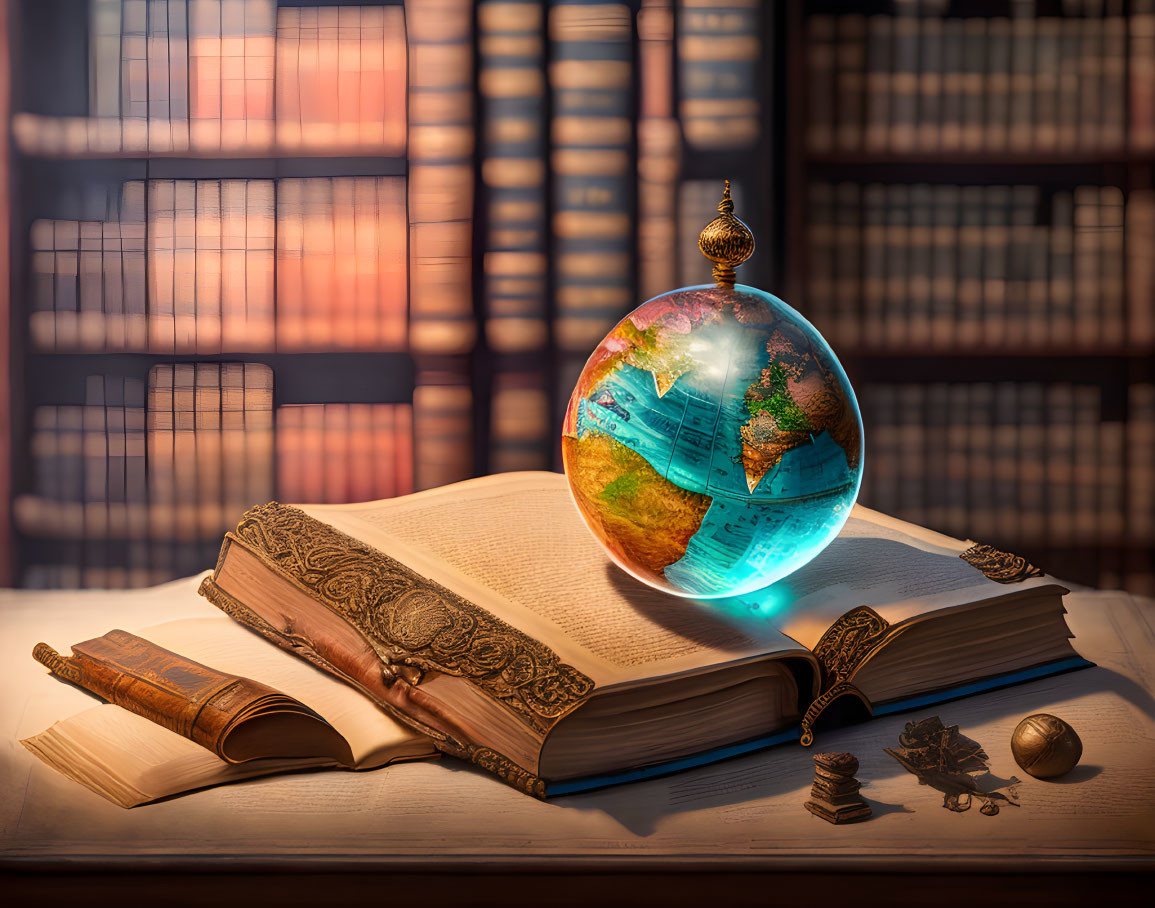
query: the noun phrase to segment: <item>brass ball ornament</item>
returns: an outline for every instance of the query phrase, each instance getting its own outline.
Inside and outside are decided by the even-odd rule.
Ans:
[[[1028,716],[1019,723],[1012,734],[1011,745],[1012,754],[1020,767],[1029,774],[1040,779],[1054,778],[1066,774],[1078,764],[1082,754],[1082,742],[1070,725],[1052,714],[1040,713]]]

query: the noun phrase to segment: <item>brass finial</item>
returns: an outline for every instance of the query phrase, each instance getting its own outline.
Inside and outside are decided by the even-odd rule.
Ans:
[[[726,179],[722,199],[718,206],[719,215],[700,232],[699,249],[713,264],[713,278],[719,286],[733,287],[736,279],[735,268],[750,258],[755,248],[754,236],[747,225],[733,214],[734,206],[731,196],[730,181]]]

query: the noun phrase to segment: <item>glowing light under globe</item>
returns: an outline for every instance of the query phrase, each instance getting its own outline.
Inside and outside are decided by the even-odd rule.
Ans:
[[[677,289],[641,304],[612,330],[590,356],[570,398],[563,429],[563,460],[571,491],[586,525],[620,567],[651,586],[687,597],[711,598],[748,593],[767,586],[809,562],[836,537],[853,508],[862,477],[863,439],[861,418],[853,390],[833,351],[814,327],[779,298],[756,288],[734,283],[734,268],[753,253],[753,235],[734,215],[728,184],[716,219],[703,230],[699,246],[714,263],[715,284]]]

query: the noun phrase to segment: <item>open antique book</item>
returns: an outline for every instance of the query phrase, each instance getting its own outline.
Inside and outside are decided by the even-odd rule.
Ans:
[[[104,697],[120,702],[98,705],[58,722],[21,743],[56,770],[125,808],[189,791],[246,778],[296,770],[331,767],[361,769],[437,755],[429,739],[392,719],[361,693],[275,647],[224,617],[180,619],[140,630],[142,640],[173,651],[160,657],[154,656],[130,678],[121,673]],[[90,682],[93,665],[130,662],[109,642],[133,644],[134,635],[117,631],[72,648],[77,655],[59,665],[41,658],[57,674],[93,691],[101,686]],[[242,683],[224,687],[215,697],[211,677],[204,685],[205,675],[221,672],[239,676]],[[153,690],[135,698],[124,691],[144,679]],[[227,713],[227,723],[205,721],[205,713]],[[266,690],[246,691],[246,678],[261,679],[254,687]]]
[[[540,471],[491,476],[387,501],[363,504],[255,507],[225,539],[216,571],[202,583],[201,592],[231,616],[365,692],[394,717],[432,738],[440,750],[480,765],[527,793],[543,797],[662,772],[786,740],[811,741],[813,723],[831,702],[845,698],[877,714],[1086,665],[1070,645],[1062,601],[1065,589],[1016,557],[966,543],[857,507],[839,537],[811,564],[762,592],[738,598],[693,602],[647,588],[614,566],[580,521],[563,476]]]

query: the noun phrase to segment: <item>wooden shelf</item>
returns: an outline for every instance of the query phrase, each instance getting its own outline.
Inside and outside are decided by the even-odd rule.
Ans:
[[[1028,152],[1010,151],[1000,152],[980,151],[844,152],[803,152],[808,164],[822,166],[856,166],[931,165],[1000,168],[1034,166],[1061,167],[1094,167],[1110,165],[1155,165],[1155,151],[1135,151],[1123,149],[1110,151],[1085,151],[1081,150],[1066,152],[1048,151]]]

